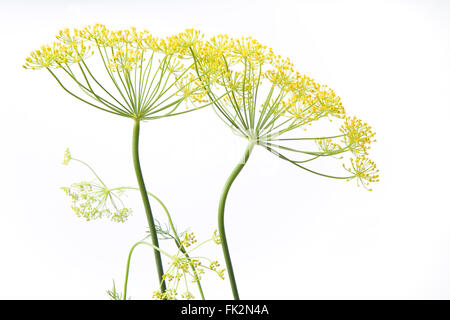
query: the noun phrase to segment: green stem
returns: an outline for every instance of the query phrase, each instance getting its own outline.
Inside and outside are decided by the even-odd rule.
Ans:
[[[147,219],[150,231],[152,243],[155,247],[159,248],[159,244],[154,221],[151,209],[149,200],[143,178],[139,157],[139,141],[140,123],[140,119],[136,119],[134,124],[132,146],[133,161],[139,188],[144,206]],[[154,248],[154,253],[156,266],[158,275],[158,283],[161,283],[161,291],[165,293],[166,287],[165,281],[163,279],[163,274],[164,274],[161,256],[160,252]]]
[[[123,300],[126,300],[127,294],[128,283],[130,267],[131,257],[133,253],[135,248],[139,245],[144,244],[151,247],[155,250],[159,252],[159,247],[157,247],[147,242],[143,241],[139,241],[132,246],[129,252],[127,260],[125,278],[124,285],[124,289]],[[170,258],[172,257],[167,253],[163,251],[160,251],[164,254]]]
[[[225,205],[228,193],[233,182],[247,162],[255,144],[254,140],[249,142],[244,155],[241,161],[237,165],[231,173],[226,182],[223,189],[219,204],[218,215],[218,228],[220,236],[226,265],[230,282],[231,287],[233,294],[235,300],[239,300],[239,296],[235,278],[230,255],[227,242],[225,231],[224,221]]]

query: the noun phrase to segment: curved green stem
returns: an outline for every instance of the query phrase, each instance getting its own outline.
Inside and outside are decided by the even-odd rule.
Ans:
[[[159,248],[158,238],[148,196],[144,182],[139,158],[139,143],[140,121],[139,119],[136,119],[134,124],[132,144],[132,149],[133,161],[137,179],[138,184],[144,206],[147,219],[150,231],[153,246],[155,246],[154,251],[155,260],[158,276],[158,282],[161,283],[161,291],[165,293],[166,287],[165,281],[163,279],[163,274],[164,274],[161,256],[160,252],[156,248]]]
[[[139,241],[132,246],[129,252],[127,260],[125,278],[124,285],[124,289],[123,300],[126,300],[128,283],[129,274],[131,258],[135,248],[139,245],[144,244],[151,247],[156,251],[161,252],[169,257],[170,257],[170,255],[151,244],[147,242],[143,241]]]
[[[249,142],[244,155],[241,161],[237,165],[231,173],[226,182],[223,189],[219,204],[218,215],[218,228],[221,239],[221,242],[229,278],[231,287],[233,294],[234,300],[239,300],[239,296],[235,278],[230,255],[227,242],[225,231],[224,221],[225,205],[228,193],[233,182],[247,162],[255,144],[254,140]]]

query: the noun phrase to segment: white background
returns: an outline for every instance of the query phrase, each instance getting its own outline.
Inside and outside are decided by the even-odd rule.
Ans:
[[[112,278],[122,287],[127,249],[145,233],[146,220],[137,195],[129,194],[128,201],[136,205],[135,215],[125,225],[104,221],[87,222],[75,217],[70,208],[70,202],[59,188],[90,177],[89,172],[77,164],[61,166],[64,149],[70,147],[74,155],[92,164],[111,186],[136,184],[131,159],[132,120],[109,115],[82,104],[63,92],[46,71],[24,71],[21,67],[30,51],[52,41],[55,34],[64,27],[81,27],[98,22],[113,28],[138,27],[162,36],[194,27],[209,35],[227,33],[234,36],[252,36],[293,61],[299,71],[333,88],[342,99],[348,112],[370,123],[376,129],[378,141],[371,150],[371,156],[379,166],[381,180],[370,193],[350,182],[330,180],[307,173],[258,148],[233,186],[228,199],[226,221],[230,247],[241,297],[245,299],[450,299],[450,217],[448,208],[450,91],[450,1],[71,1],[1,1],[0,6],[1,61],[0,144],[0,299],[108,299],[105,291],[112,286]],[[166,202],[180,229],[189,228],[205,239],[216,227],[217,204],[223,183],[243,152],[246,142],[233,135],[209,109],[188,115],[143,124],[141,137],[142,165],[148,188]],[[137,248],[128,292],[135,299],[149,299],[156,284],[151,249]],[[232,298],[228,283],[211,277],[204,285],[207,298]],[[221,247],[210,246],[208,255],[221,258]]]

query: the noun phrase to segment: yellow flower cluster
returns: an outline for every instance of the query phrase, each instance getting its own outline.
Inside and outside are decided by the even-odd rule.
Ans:
[[[250,64],[250,65],[254,63],[258,65],[273,61],[276,59],[280,59],[280,57],[275,57],[272,49],[266,46],[261,44],[256,40],[251,37],[244,37],[246,38],[235,39],[231,39],[230,44],[230,58],[233,63],[246,63]]]
[[[67,165],[72,161],[80,162],[91,170],[97,178],[95,182],[88,182],[84,181],[79,183],[75,183],[68,187],[60,187],[71,199],[72,201],[71,207],[77,216],[85,218],[88,221],[104,218],[108,218],[114,222],[125,222],[132,213],[130,208],[125,207],[121,199],[121,196],[123,192],[120,188],[109,189],[100,179],[90,166],[84,162],[72,157],[70,150],[67,148],[64,153],[63,165]]]
[[[363,122],[355,117],[346,117],[345,121],[340,130],[344,135],[343,141],[348,147],[354,155],[362,154],[367,155],[371,143],[377,141],[374,139],[375,133],[372,129],[367,123]]]
[[[109,68],[113,71],[125,72],[129,72],[133,70],[133,68],[137,66],[139,61],[143,58],[143,54],[142,50],[133,49],[129,48],[121,48],[114,53],[110,59]]]
[[[149,49],[152,50],[157,50],[159,40],[151,35],[147,30],[139,31],[139,32],[133,27],[128,30],[118,30],[116,31],[108,29],[103,24],[96,24],[93,26],[88,26],[79,32],[81,38],[92,42],[101,47],[122,48],[137,48],[143,50]],[[75,28],[74,33],[77,32]]]
[[[345,115],[345,110],[342,104],[340,97],[336,95],[334,91],[324,85],[320,85],[310,78],[304,75],[296,74],[296,80],[291,83],[288,90],[291,95],[287,103],[287,106],[284,114],[294,119],[299,123],[303,125],[324,117],[328,117],[343,118]]]
[[[83,41],[80,41],[70,45],[59,42],[52,43],[52,46],[47,45],[42,47],[38,50],[33,51],[27,59],[23,67],[26,69],[32,69],[32,70],[44,68],[59,68],[69,64],[77,63],[86,58],[92,54],[91,47],[85,45]]]
[[[173,55],[174,54],[180,57],[191,57],[191,49],[196,47],[200,43],[203,36],[200,31],[192,29],[187,29],[186,31],[175,35],[170,36],[165,39],[161,39],[158,44],[159,49],[163,52],[169,55]]]
[[[84,43],[89,41],[94,46],[116,49],[120,51],[115,53],[110,65],[113,70],[123,65],[123,69],[130,70],[137,59],[141,58],[147,49],[167,55],[176,55],[181,56],[186,53],[190,46],[194,44],[199,35],[198,31],[190,30],[175,36],[169,37],[166,39],[159,39],[150,34],[147,30],[142,31],[138,31],[133,27],[128,30],[118,30],[116,31],[108,29],[103,24],[96,24],[92,26],[88,26],[83,29],[75,29],[71,30],[67,28],[58,32],[56,37],[57,41],[50,46],[44,46],[39,50],[33,51],[27,60],[24,67],[34,69],[52,67],[58,67],[62,63],[76,63],[87,57],[87,53],[92,53],[90,45],[86,47]],[[126,59],[131,59],[130,64]]]
[[[281,98],[267,101],[262,104],[260,110],[269,111],[269,120],[276,118],[281,114],[291,118],[297,122],[297,126],[303,125],[327,116],[341,118],[346,114],[341,101],[334,91],[325,86],[319,84],[310,78],[295,71],[294,67],[290,60],[274,54],[273,50],[249,37],[236,39],[223,35],[212,37],[208,42],[197,41],[195,47],[192,47],[194,59],[206,85],[211,90],[215,88],[233,92],[224,98],[228,105],[234,105],[235,111],[229,111],[232,119],[243,121],[245,117],[240,118],[233,115],[246,107],[246,113],[253,113],[258,103],[256,99],[256,92],[265,79],[282,93]],[[249,126],[243,123],[242,127]],[[276,98],[275,93],[271,98]]]
[[[328,154],[333,154],[337,153],[342,150],[341,146],[335,143],[334,143],[332,139],[315,139],[315,141],[320,151],[321,151]]]
[[[88,221],[104,218],[108,218],[114,222],[125,222],[132,213],[132,210],[123,206],[119,199],[120,192],[114,192],[104,187],[88,182],[73,183],[70,187],[64,187],[60,188],[70,197],[71,197],[72,203],[71,207],[77,216],[85,218]]]
[[[379,181],[379,174],[378,176],[379,171],[377,168],[376,164],[365,156],[362,156],[355,159],[351,158],[350,160],[351,164],[351,168],[348,168],[344,165],[343,165],[346,170],[351,173],[355,175],[358,180],[358,187],[360,182],[362,186],[366,188],[371,183]],[[372,188],[367,190],[372,191]]]
[[[283,89],[287,88],[295,81],[293,77],[294,71],[293,64],[287,58],[283,59],[279,55],[274,57],[270,57],[269,61],[270,61],[274,69],[267,70],[263,75],[263,77],[268,79],[271,83]]]
[[[217,245],[218,243],[218,245],[222,243],[221,238],[217,230],[214,230],[213,236],[213,240]]]
[[[68,165],[69,163],[72,159],[71,153],[69,149],[70,148],[66,148],[64,155],[63,163],[64,165]]]
[[[163,292],[159,291],[154,291],[153,294],[153,298],[160,300],[177,300],[177,296],[178,294],[176,290],[174,289],[167,289]]]
[[[259,78],[265,77],[263,74],[259,77],[258,74],[263,65],[268,64],[276,58],[270,48],[261,44],[254,39],[250,37],[236,39],[225,35],[219,35],[213,37],[207,41],[197,41],[195,46],[191,48],[194,59],[197,63],[197,66],[203,77],[203,79],[207,85],[215,85],[236,91],[247,92],[251,92],[259,83]]]
[[[177,77],[177,80],[175,84],[178,89],[177,96],[184,98],[185,102],[190,102],[194,107],[198,104],[205,103],[209,100],[205,98],[206,94],[207,94],[202,83],[198,80],[194,74],[190,73],[183,77]]]
[[[185,248],[187,248],[196,243],[197,241],[193,232],[189,232],[191,233],[186,232],[184,235],[182,240],[181,241]]]
[[[84,32],[77,29],[74,29],[72,33],[69,28],[65,28],[64,30],[60,30],[56,38],[63,43],[70,46],[75,46],[84,39],[85,39],[84,34]]]
[[[178,298],[180,289],[180,286],[184,285],[184,293],[181,294],[181,298],[186,299],[193,299],[194,297],[189,289],[189,283],[198,282],[207,270],[218,275],[220,279],[224,279],[225,269],[221,267],[217,260],[211,260],[204,257],[195,256],[191,256],[192,252],[196,250],[201,246],[210,241],[214,241],[217,245],[217,231],[214,231],[213,237],[189,250],[187,250],[187,254],[179,250],[175,255],[171,256],[171,261],[169,262],[169,266],[162,278],[167,281],[168,287],[164,293],[158,290],[153,293],[153,298],[169,300],[174,300]],[[186,249],[191,247],[198,242],[193,232],[189,232],[184,234],[181,240],[181,243]]]
[[[220,263],[216,260],[217,261],[212,261],[209,266],[209,269],[216,272],[223,281],[226,278],[224,277],[225,269],[221,268],[220,267]]]
[[[182,64],[181,60],[191,56],[191,47],[200,41],[201,35],[199,31],[191,30],[163,39],[157,38],[150,34],[147,30],[137,31],[134,27],[124,30],[111,30],[100,24],[96,24],[82,29],[63,29],[56,36],[57,41],[49,46],[44,46],[39,50],[34,51],[26,60],[24,67],[28,69],[35,69],[46,68],[65,90],[84,102],[103,110],[127,117],[138,119],[159,118],[168,115],[173,115],[184,112],[174,112],[182,102],[188,102],[195,107],[191,110],[199,109],[199,104],[207,102],[205,98],[205,86],[194,69],[192,64]],[[114,85],[113,90],[117,90],[119,94],[115,96],[105,88],[97,79],[87,62],[86,58],[96,53],[98,60],[93,62],[104,66]],[[59,80],[59,75],[49,69],[60,68],[67,72],[61,74],[69,77],[76,85],[76,90],[82,89],[80,94],[71,91],[64,82]],[[78,64],[79,68],[71,69],[70,64]],[[87,95],[86,99],[79,95]]]

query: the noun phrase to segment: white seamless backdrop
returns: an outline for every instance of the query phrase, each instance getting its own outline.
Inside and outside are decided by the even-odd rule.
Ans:
[[[241,297],[245,299],[450,299],[450,219],[448,210],[450,89],[450,1],[440,1],[266,1],[135,1],[16,1],[0,2],[1,47],[0,158],[0,299],[107,299],[106,290],[112,287],[113,278],[121,291],[128,248],[145,233],[146,222],[137,195],[129,194],[128,201],[137,204],[134,216],[125,225],[104,221],[86,222],[74,216],[70,203],[59,187],[90,177],[89,172],[76,164],[61,166],[64,149],[69,146],[74,155],[92,164],[110,185],[135,185],[135,179],[131,159],[132,120],[112,116],[82,104],[63,92],[46,72],[23,70],[21,66],[29,52],[48,42],[63,27],[80,27],[99,22],[113,28],[144,27],[159,37],[194,27],[209,36],[222,33],[238,36],[251,36],[291,59],[299,71],[334,89],[342,99],[347,112],[369,122],[377,132],[377,141],[370,152],[380,169],[380,181],[371,193],[356,187],[355,182],[335,181],[309,174],[258,148],[234,184],[228,197],[226,221],[230,247]],[[189,228],[204,239],[215,229],[218,201],[223,184],[245,148],[245,141],[233,135],[209,109],[190,114],[147,123],[142,126],[141,146],[143,170],[149,190],[159,195],[168,206],[180,228]],[[149,299],[156,284],[151,250],[139,247],[133,261],[129,292],[133,299]],[[207,298],[232,298],[228,282],[209,277],[204,285]],[[220,247],[210,246],[207,253],[222,259]]]

